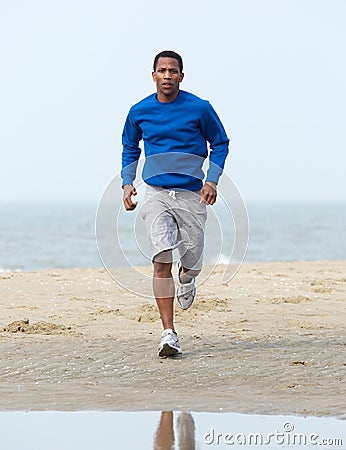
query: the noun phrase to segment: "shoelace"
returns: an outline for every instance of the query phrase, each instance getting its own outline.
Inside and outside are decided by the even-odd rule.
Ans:
[[[176,337],[174,333],[168,333],[162,337],[162,341],[163,343],[170,342],[173,340],[174,344],[177,344],[178,340],[177,335]]]
[[[183,295],[189,294],[193,292],[194,286],[186,286],[182,285],[180,288],[183,293]]]

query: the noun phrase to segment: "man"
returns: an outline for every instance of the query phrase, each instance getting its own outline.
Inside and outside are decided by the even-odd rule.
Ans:
[[[172,251],[177,248],[179,252],[177,302],[182,309],[189,309],[196,295],[195,278],[200,272],[202,267],[206,205],[214,205],[217,195],[217,184],[227,156],[229,140],[217,115],[208,102],[180,89],[180,84],[184,78],[182,57],[174,51],[164,51],[155,56],[152,77],[156,85],[156,93],[149,96],[133,106],[130,110],[125,123],[122,137],[123,149],[122,158],[123,200],[126,210],[134,210],[138,204],[131,197],[137,195],[136,189],[132,184],[135,178],[137,164],[141,151],[138,143],[144,139],[145,163],[142,176],[147,185],[141,214],[145,222],[152,253],[153,272],[153,288],[163,327],[163,331],[158,350],[158,356],[171,356],[182,353],[174,326],[173,318],[174,284],[172,276]],[[204,161],[208,156],[207,141],[210,145],[209,166],[205,183],[202,167]]]

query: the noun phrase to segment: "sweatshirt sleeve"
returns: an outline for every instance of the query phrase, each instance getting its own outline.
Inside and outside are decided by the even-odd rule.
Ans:
[[[127,117],[125,123],[122,135],[122,143],[123,147],[122,156],[122,167],[121,176],[123,180],[122,185],[123,186],[127,184],[132,184],[136,177],[136,173],[138,162],[140,156],[141,150],[139,144],[142,138],[142,130],[136,123],[133,116],[134,116],[132,107]]]
[[[206,102],[207,105],[205,113],[203,116],[201,127],[204,138],[209,142],[211,151],[209,155],[209,167],[207,172],[206,181],[211,181],[217,183],[222,173],[229,150],[229,141],[224,128],[217,114],[209,102]]]

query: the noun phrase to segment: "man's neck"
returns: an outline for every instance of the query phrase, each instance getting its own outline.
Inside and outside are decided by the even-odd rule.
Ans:
[[[156,96],[158,101],[162,103],[167,103],[171,102],[175,100],[179,94],[180,90],[178,90],[178,92],[171,96],[167,96],[161,93],[157,92],[157,94]]]

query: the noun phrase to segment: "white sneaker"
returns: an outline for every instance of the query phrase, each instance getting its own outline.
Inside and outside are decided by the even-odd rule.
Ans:
[[[158,356],[162,357],[167,356],[171,356],[182,353],[177,334],[171,329],[170,328],[164,330],[161,336],[161,340],[158,349]]]
[[[178,305],[184,310],[186,310],[191,307],[196,295],[195,281],[194,277],[189,283],[182,283],[180,279],[180,275],[182,268],[180,261],[179,260],[178,267],[178,287],[176,293],[176,297]]]

